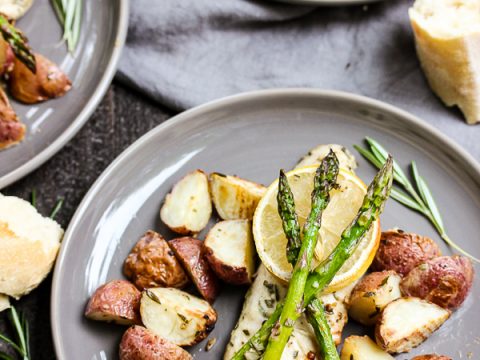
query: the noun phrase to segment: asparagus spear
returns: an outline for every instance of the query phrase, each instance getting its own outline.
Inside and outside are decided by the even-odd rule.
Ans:
[[[341,256],[337,250],[339,247],[344,249],[347,254],[338,268],[339,269],[348,258],[355,250],[361,240],[382,211],[391,189],[393,176],[393,165],[391,157],[388,157],[387,161],[370,185],[358,214],[349,226],[342,234],[341,240],[332,253],[338,254],[333,257],[330,256],[316,268],[307,281],[305,292],[307,294],[312,293],[315,295],[321,292],[325,286],[329,283],[335,274],[334,273],[326,284],[321,287],[321,283],[319,278],[319,274],[327,274],[326,268],[333,269],[329,264],[331,262],[338,262],[337,257]],[[243,355],[253,347],[254,343],[251,339],[255,339],[255,346],[258,348],[263,348],[269,335],[273,328],[275,323],[279,317],[284,303],[280,303],[275,311],[256,333],[232,358],[232,360],[239,360],[244,359]],[[263,343],[259,343],[260,339],[265,339]],[[313,300],[312,295],[309,295],[310,300]],[[370,207],[372,211],[367,211]],[[370,213],[370,217],[366,216]],[[369,223],[371,225],[365,226]],[[316,281],[309,281],[313,279]]]
[[[26,37],[21,31],[11,24],[5,16],[0,14],[0,31],[3,36],[4,40],[11,46],[12,50],[17,58],[22,62],[34,73],[36,73],[36,61],[33,52],[28,43],[28,39]]]
[[[282,220],[283,229],[288,241],[287,246],[287,258],[289,263],[293,265],[296,263],[301,248],[300,227],[295,209],[294,197],[289,185],[284,171],[280,169],[280,172],[277,198],[278,208],[278,212]]]
[[[318,343],[319,343],[322,357],[323,360],[340,360],[336,348],[330,329],[329,325],[326,318],[325,313],[324,307],[320,299],[314,298],[307,307],[307,318],[309,322],[312,326],[314,330]]]
[[[314,179],[314,187],[311,198],[312,205],[310,213],[304,225],[303,232],[303,239],[299,254],[292,275],[282,312],[278,321],[273,328],[264,356],[264,360],[268,360],[279,359],[288,340],[293,330],[294,324],[303,311],[303,295],[310,270],[315,247],[317,243],[318,235],[321,224],[321,218],[323,211],[327,206],[330,199],[330,191],[335,185],[339,170],[338,165],[338,160],[334,152],[332,150],[322,161],[316,172]]]

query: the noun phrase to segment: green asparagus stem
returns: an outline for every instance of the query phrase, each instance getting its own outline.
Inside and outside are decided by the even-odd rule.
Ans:
[[[0,15],[0,31],[4,38],[8,43],[11,47],[13,52],[18,59],[22,62],[34,73],[36,73],[36,61],[33,52],[28,43],[28,40],[24,34],[18,29],[11,24],[5,16]]]
[[[319,344],[322,357],[323,360],[340,360],[339,356],[337,352],[335,343],[333,339],[327,319],[325,315],[325,310],[323,305],[320,299],[314,298],[306,308],[307,318],[309,322],[312,326],[314,330],[316,337],[317,341]]]
[[[340,241],[330,255],[317,266],[308,279],[305,291],[305,302],[308,304],[316,295],[320,289],[323,289],[331,282],[335,275],[354,251],[361,240],[382,212],[386,201],[390,194],[393,178],[393,159],[389,155],[384,166],[378,173],[368,188],[367,193],[364,198],[361,208],[352,222],[342,233]]]
[[[280,170],[277,199],[278,207],[278,212],[282,220],[283,229],[288,241],[287,246],[287,258],[289,263],[293,265],[296,263],[302,245],[300,231],[300,227],[295,209],[294,197],[289,185],[284,171]]]
[[[321,219],[323,211],[327,206],[330,199],[330,192],[336,184],[339,169],[338,164],[338,160],[334,152],[332,150],[322,161],[316,172],[314,179],[314,187],[311,199],[312,204],[310,213],[304,225],[303,232],[303,239],[298,258],[295,265],[285,300],[284,306],[278,322],[274,325],[264,356],[264,360],[271,360],[280,359],[284,348],[293,330],[294,324],[303,311],[303,296],[307,280],[311,267],[311,263],[318,238],[318,234],[321,224]]]
[[[329,263],[336,263],[336,267],[340,268],[343,264],[354,252],[359,243],[373,223],[379,216],[382,211],[389,194],[392,186],[393,170],[393,162],[390,156],[387,161],[370,185],[364,198],[363,203],[357,215],[350,225],[342,234],[342,238],[336,248],[332,252],[336,256],[330,256],[318,266],[309,276],[305,289],[305,294],[314,294],[304,296],[307,306],[323,289],[332,279],[334,275],[328,274],[327,268],[331,271],[334,267]],[[276,310],[257,332],[234,356],[231,360],[239,360],[244,359],[243,355],[253,347],[252,339],[255,339],[258,349],[264,347],[269,334],[280,315],[284,302],[277,305]],[[339,257],[345,254],[337,249],[342,248],[347,252],[346,256],[341,264],[337,263]],[[319,276],[321,274],[328,275],[327,281],[323,281]],[[365,228],[366,221],[370,223],[369,227]],[[264,342],[259,345],[259,340]]]

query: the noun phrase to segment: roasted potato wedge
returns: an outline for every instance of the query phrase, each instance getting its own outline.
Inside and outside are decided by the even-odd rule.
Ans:
[[[152,288],[144,291],[142,295],[140,310],[142,322],[147,328],[163,338],[179,346],[188,346],[196,344],[206,338],[213,329],[217,319],[217,315],[214,309],[205,301],[180,290],[172,288]]]
[[[201,170],[196,170],[189,173],[175,184],[171,191],[166,197],[160,212],[161,219],[171,230],[184,235],[196,234],[206,227],[213,211],[210,197],[208,179],[206,174]]]
[[[15,56],[12,50],[10,45],[4,40],[2,36],[0,36],[0,76],[3,76],[13,70]]]
[[[444,355],[429,354],[427,355],[422,355],[416,356],[410,360],[451,360],[453,359],[449,357]]]
[[[124,263],[124,273],[140,290],[153,287],[167,287],[184,288],[189,282],[189,278],[165,239],[159,234],[151,230],[146,232],[133,248]]]
[[[22,141],[25,135],[26,130],[26,126],[20,122],[9,101],[7,96],[0,86],[0,149],[4,149],[14,145]]]
[[[85,316],[90,319],[100,321],[112,322],[123,325],[131,325],[140,323],[139,314],[139,309],[141,294],[139,290],[131,283],[125,280],[113,280],[98,288],[91,297],[86,307]]]
[[[320,145],[312,149],[304,156],[300,159],[295,168],[299,168],[307,166],[315,165],[319,165],[322,159],[332,150],[336,155],[338,159],[340,167],[346,169],[350,171],[354,171],[358,166],[355,158],[346,147],[336,144],[328,144],[324,145]]]
[[[264,194],[266,190],[264,186],[235,176],[225,175],[218,173],[212,173],[209,178],[212,198],[216,210],[218,214],[223,220],[252,219],[255,210],[261,198]]]
[[[441,251],[437,244],[430,238],[412,233],[408,233],[398,229],[382,232],[379,248],[372,264],[372,269],[375,271],[392,270],[403,276],[407,275],[414,267],[430,259],[441,256]]]
[[[450,311],[443,308],[437,305],[421,299],[412,297],[404,297],[396,300],[387,305],[384,309],[377,323],[375,331],[375,336],[377,344],[386,351],[390,353],[401,353],[409,351],[423,342],[450,317]]]
[[[187,351],[165,339],[160,337],[151,331],[141,326],[132,326],[123,335],[119,348],[119,359],[121,360],[191,360],[192,356]]]
[[[225,351],[224,360],[230,360],[235,353],[262,325],[265,320],[273,313],[278,302],[285,297],[286,291],[285,286],[268,271],[263,264],[259,266],[255,280],[246,295],[242,310],[237,324],[232,331],[231,336]],[[292,335],[284,350],[281,360],[294,359],[308,359],[308,353],[318,354],[319,351],[313,331],[303,314],[295,324]],[[245,354],[245,359],[259,359],[258,355],[253,349]]]
[[[219,292],[219,283],[203,254],[203,242],[197,239],[186,237],[170,240],[169,244],[175,255],[189,275],[195,286],[203,298],[207,300],[208,302],[213,303]]]
[[[348,301],[349,316],[355,320],[365,325],[374,325],[384,307],[394,300],[401,297],[400,285],[401,277],[393,271],[384,271],[382,272],[374,272],[367,275],[356,285]]]
[[[472,263],[468,258],[460,256],[444,256],[429,260],[424,263],[417,266],[402,280],[401,285],[402,292],[406,295],[418,297],[427,300],[445,308],[452,309],[458,308],[465,300],[473,284],[474,270]]]
[[[225,282],[237,285],[251,284],[253,275],[255,271],[255,246],[253,240],[251,220],[225,220],[217,223],[209,232],[203,244],[205,256],[216,275]]]
[[[39,54],[35,54],[36,64],[36,74],[32,73],[22,62],[15,57],[13,70],[10,72],[8,85],[10,92],[15,99],[27,104],[32,104],[44,101],[49,99],[64,96],[71,88],[71,82],[66,75],[56,64]]]
[[[330,327],[331,333],[334,341],[337,346],[341,343],[343,330],[348,321],[348,315],[347,308],[344,302],[337,300],[334,293],[323,295],[320,298],[324,306],[326,318],[328,323]]]
[[[343,360],[393,360],[394,358],[389,354],[383,350],[372,340],[367,336],[360,336],[352,335],[345,339],[343,347],[341,352],[340,359]]]
[[[0,294],[0,312],[1,312],[9,308],[10,308],[10,303],[8,295]]]

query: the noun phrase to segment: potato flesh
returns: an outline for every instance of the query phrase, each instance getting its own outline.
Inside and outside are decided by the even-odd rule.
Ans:
[[[1,312],[9,308],[10,308],[10,304],[9,297],[5,295],[1,294],[0,295],[0,312]]]
[[[450,312],[436,305],[417,298],[401,298],[391,303],[385,307],[376,329],[376,339],[378,344],[385,350],[391,353],[396,353],[407,352],[420,344],[425,340],[449,318]]]
[[[349,315],[357,321],[365,325],[374,325],[382,310],[391,302],[401,297],[400,285],[401,277],[395,274],[387,274],[379,279],[383,279],[377,287],[363,290],[354,290],[351,298],[349,302]],[[383,275],[380,273],[376,273],[374,274]],[[370,273],[367,277],[372,275]]]
[[[160,215],[162,220],[170,229],[181,234],[190,234],[200,232],[208,223],[212,212],[212,208],[208,184],[208,178],[202,170],[197,170],[188,174],[175,185],[172,190],[166,197],[164,205],[162,207]]]
[[[216,311],[205,301],[180,290],[172,288],[152,288],[143,292],[141,301],[140,310],[142,321],[146,328],[169,341],[180,346],[187,346],[192,345],[204,339],[213,328],[216,318]]]
[[[266,190],[264,186],[233,176],[214,173],[210,175],[210,184],[213,202],[219,215],[223,220],[252,219],[255,210],[261,198],[264,194]]]
[[[214,256],[223,263],[232,267],[246,268],[248,273],[251,277],[255,271],[254,246],[253,238],[251,228],[251,222],[248,220],[229,220],[217,223],[209,233],[205,241],[205,246],[213,250]]]
[[[341,360],[392,360],[394,359],[391,355],[384,351],[373,341],[367,336],[349,336],[345,341],[340,356]]]

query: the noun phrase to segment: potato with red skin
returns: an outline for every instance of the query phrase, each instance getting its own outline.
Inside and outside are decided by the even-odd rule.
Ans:
[[[408,233],[401,230],[389,230],[381,234],[380,244],[371,267],[373,271],[393,270],[402,276],[406,275],[416,266],[426,261],[436,257],[441,256],[441,252],[437,244],[430,238],[412,233]]]
[[[0,76],[2,76],[12,71],[13,69],[15,56],[12,50],[10,45],[4,40],[2,36],[0,36]]]
[[[146,232],[133,248],[124,263],[124,274],[141,290],[154,287],[165,287],[184,288],[189,282],[189,278],[166,241],[159,233],[150,230]]]
[[[429,301],[447,309],[454,309],[459,307],[465,300],[473,284],[474,270],[472,263],[468,258],[461,256],[443,256],[428,261],[415,267],[401,282],[401,290],[405,295],[418,297]]]
[[[10,92],[15,99],[27,104],[32,104],[63,96],[71,89],[71,82],[67,76],[56,64],[39,54],[35,54],[36,64],[36,74],[32,73],[21,61],[16,58],[14,60],[14,65],[13,69],[10,73],[8,83]]]
[[[141,323],[139,312],[141,293],[133,284],[125,280],[113,280],[103,285],[97,289],[91,297],[86,307],[85,314],[86,317],[93,320],[112,322],[122,325],[132,325]]]
[[[422,355],[416,356],[410,360],[451,360],[453,359],[449,357],[444,355],[429,354],[427,355]]]
[[[25,125],[20,122],[15,112],[11,106],[7,96],[1,87],[0,89],[0,149],[4,149],[11,146],[16,144],[23,140],[25,133],[26,129]]]
[[[187,351],[165,339],[161,338],[151,331],[141,326],[132,326],[123,335],[119,348],[119,359],[121,360],[191,360],[192,356]]]
[[[391,302],[401,297],[400,285],[401,277],[395,272],[391,270],[390,271],[374,272],[367,275],[357,284],[353,290],[347,303],[349,316],[355,320],[365,325],[373,325],[379,317],[382,310]]]
[[[210,303],[213,303],[219,292],[219,285],[218,280],[213,272],[204,256],[202,249],[203,247],[203,242],[197,239],[189,237],[183,237],[172,240],[168,242],[175,255],[189,275],[195,286],[203,298]]]

